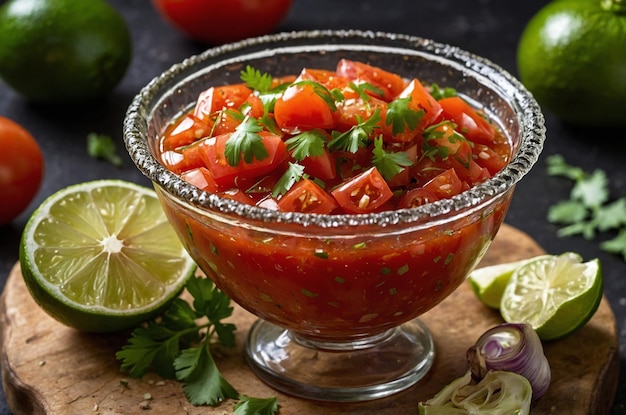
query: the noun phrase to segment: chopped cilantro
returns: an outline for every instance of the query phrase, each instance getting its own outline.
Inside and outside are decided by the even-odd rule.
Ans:
[[[324,151],[324,147],[326,140],[323,130],[315,129],[313,130],[305,131],[292,137],[285,141],[287,148],[292,154],[293,158],[298,161],[301,161],[307,157],[314,156],[321,156]]]
[[[313,298],[318,296],[318,294],[310,291],[303,288],[302,290],[301,288],[301,293],[306,296],[309,297]]]
[[[626,196],[615,200],[610,200],[609,180],[604,171],[597,169],[589,173],[578,167],[567,164],[562,155],[554,155],[547,158],[548,175],[564,177],[574,182],[569,199],[561,201],[551,206],[548,212],[547,219],[552,223],[563,225],[558,231],[559,236],[581,235],[586,239],[594,239],[599,232],[616,231],[617,236],[600,244],[601,249],[614,254],[621,255],[626,261]]]
[[[273,80],[272,76],[268,73],[261,73],[259,70],[247,65],[245,69],[240,72],[240,77],[245,84],[250,88],[257,91],[262,92],[266,92],[270,90],[272,86]]]
[[[373,134],[375,129],[379,128],[378,124],[381,120],[380,109],[377,108],[370,118],[366,120],[362,120],[361,117],[357,116],[357,120],[358,124],[354,126],[347,131],[342,133],[335,131],[332,132],[333,139],[328,143],[327,147],[333,151],[342,150],[352,153],[356,153],[360,147],[368,146],[370,138]]]
[[[305,176],[304,171],[304,166],[294,163],[289,162],[286,170],[277,182],[272,191],[272,196],[276,198],[280,195],[284,195],[293,185]]]
[[[361,99],[365,102],[369,102],[370,98],[369,92],[373,93],[381,98],[384,95],[384,91],[381,89],[369,83],[365,82],[357,84],[350,82],[349,87],[358,94]]]
[[[432,83],[434,84],[431,84],[430,92],[434,99],[439,100],[443,98],[458,96],[457,92],[454,88],[448,87],[446,87],[442,89],[436,83]]]
[[[386,180],[390,180],[399,173],[403,171],[405,167],[411,166],[414,164],[406,152],[388,152],[383,149],[383,141],[382,137],[379,137],[374,140],[374,145],[372,163]]]
[[[230,166],[238,166],[242,158],[247,163],[252,163],[253,159],[261,160],[269,156],[261,137],[258,133],[264,129],[255,118],[246,116],[241,124],[236,127],[234,132],[228,139],[225,145],[225,155]]]
[[[121,167],[123,165],[123,161],[116,151],[116,146],[111,136],[93,133],[87,134],[87,153],[91,157],[105,160],[117,167]]]
[[[410,96],[405,98],[398,98],[389,103],[386,116],[386,125],[392,125],[392,132],[394,135],[402,133],[408,128],[410,130],[415,130],[425,114],[425,110],[415,110],[411,108],[409,104],[411,100]]]

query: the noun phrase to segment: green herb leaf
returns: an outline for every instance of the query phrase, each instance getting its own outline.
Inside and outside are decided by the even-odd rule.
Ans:
[[[425,114],[425,110],[413,110],[409,105],[411,98],[407,97],[405,98],[398,98],[389,103],[386,115],[386,125],[392,125],[392,132],[394,135],[402,133],[407,129],[412,130],[416,129]]]
[[[242,395],[239,402],[234,405],[234,415],[275,415],[278,411],[278,402],[276,397],[266,398],[256,398]]]
[[[384,97],[384,91],[381,89],[369,83],[365,82],[357,84],[350,82],[349,87],[358,94],[361,99],[365,102],[369,102],[370,98],[368,91],[380,97]]]
[[[304,171],[304,166],[294,163],[289,162],[286,170],[277,182],[272,191],[272,196],[276,198],[280,195],[284,195],[297,182],[305,176]]]
[[[238,166],[243,156],[244,163],[252,163],[253,159],[262,160],[268,156],[268,152],[263,143],[262,138],[258,133],[264,129],[255,118],[246,116],[241,124],[236,127],[234,132],[227,140],[225,146],[225,156],[230,166]]]
[[[386,180],[391,180],[394,176],[403,171],[405,167],[413,165],[413,163],[406,152],[387,152],[383,147],[383,141],[382,137],[379,137],[374,140],[374,145],[372,163]]]
[[[294,136],[285,141],[287,148],[292,154],[293,158],[298,161],[301,161],[307,157],[314,156],[321,156],[324,151],[324,147],[326,140],[322,130],[316,129],[312,130],[309,130]]]
[[[550,207],[548,214],[548,220],[553,223],[558,223],[567,225],[558,230],[558,236],[564,236],[581,235],[586,239],[590,240],[595,238],[599,232],[618,230],[618,236],[600,244],[601,249],[611,253],[622,255],[626,261],[626,197],[610,202],[609,180],[604,171],[597,169],[590,173],[586,172],[581,168],[569,165],[561,155],[553,155],[547,159],[549,175],[564,177],[574,182],[569,200],[562,201]]]
[[[333,151],[340,150],[347,151],[351,153],[356,153],[360,147],[365,147],[369,144],[370,138],[373,134],[375,130],[379,128],[378,123],[381,121],[380,110],[377,108],[370,118],[364,121],[359,117],[357,115],[357,120],[358,124],[354,126],[344,133],[340,133],[336,131],[332,132],[333,139],[326,146]]]
[[[240,72],[240,77],[245,84],[250,88],[257,91],[262,92],[266,92],[271,89],[273,81],[272,76],[268,73],[262,73],[257,69],[247,65],[245,69]]]
[[[456,90],[455,89],[450,87],[446,87],[442,89],[436,83],[432,83],[434,84],[431,84],[430,92],[434,99],[439,100],[444,98],[453,97],[458,95]]]
[[[87,152],[90,157],[105,160],[117,167],[121,167],[124,163],[116,151],[116,145],[110,136],[93,133],[87,134]]]
[[[181,354],[175,359],[174,364],[177,379],[183,382],[183,389],[189,401],[194,405],[216,405],[228,398],[237,399],[238,395],[237,391],[223,378],[218,369],[208,348],[208,341],[204,341],[200,346],[183,350]]]

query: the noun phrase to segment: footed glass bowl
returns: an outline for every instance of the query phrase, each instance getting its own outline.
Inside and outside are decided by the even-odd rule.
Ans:
[[[362,401],[387,396],[413,385],[430,370],[435,354],[431,333],[417,318],[441,302],[463,282],[487,250],[504,219],[517,182],[531,169],[542,149],[545,136],[544,119],[536,102],[518,81],[493,63],[457,48],[421,38],[392,34],[349,31],[286,32],[213,48],[171,67],[141,90],[129,107],[124,126],[124,138],[129,154],[141,172],[152,181],[168,217],[186,247],[206,275],[242,307],[259,317],[249,332],[244,354],[254,372],[263,380],[286,393],[317,400]],[[456,196],[417,208],[358,215],[326,215],[285,213],[247,205],[199,190],[165,168],[157,159],[159,138],[168,123],[192,107],[200,92],[211,86],[240,82],[240,71],[248,65],[276,76],[296,74],[304,67],[331,69],[343,58],[365,62],[429,84],[451,87],[490,116],[511,142],[513,152],[510,163],[493,178]]]

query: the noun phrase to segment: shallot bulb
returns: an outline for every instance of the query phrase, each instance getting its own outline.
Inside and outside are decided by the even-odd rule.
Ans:
[[[543,351],[542,343],[533,328],[528,323],[504,323],[490,329],[480,336],[475,345],[469,348],[467,352],[467,357],[472,375],[477,380],[481,380],[488,371],[510,371],[523,376],[528,379],[532,387],[533,399],[538,399],[547,391],[551,378],[551,370],[547,359]]]

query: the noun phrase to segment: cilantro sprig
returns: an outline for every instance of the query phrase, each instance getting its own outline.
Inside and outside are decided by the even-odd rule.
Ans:
[[[238,166],[242,158],[247,163],[252,163],[253,159],[261,160],[269,156],[266,148],[259,133],[263,131],[263,127],[255,117],[246,116],[242,122],[236,127],[234,132],[228,139],[225,144],[225,156],[230,166]]]
[[[405,167],[411,166],[414,164],[406,152],[388,152],[383,147],[383,141],[382,137],[379,137],[374,140],[373,156],[372,163],[386,180],[390,180],[399,173],[403,171]]]
[[[337,131],[332,132],[332,139],[326,146],[332,151],[340,150],[347,151],[351,153],[356,153],[359,148],[368,146],[370,142],[370,138],[373,134],[375,130],[379,128],[378,124],[381,120],[380,109],[377,108],[370,118],[363,120],[361,117],[357,116],[357,124],[348,130],[342,133]]]
[[[548,175],[566,178],[574,182],[569,199],[561,201],[551,206],[548,212],[548,218],[549,222],[563,226],[558,230],[558,235],[564,237],[579,235],[589,240],[596,238],[600,232],[617,231],[616,237],[605,241],[600,244],[601,249],[614,254],[621,255],[626,261],[626,197],[610,200],[609,180],[604,170],[598,169],[588,173],[579,167],[569,165],[561,155],[554,155],[547,158]]]
[[[386,124],[392,126],[392,133],[395,135],[402,133],[408,128],[410,130],[415,130],[425,114],[425,110],[413,110],[410,106],[411,97],[406,97],[404,98],[398,98],[389,103],[386,118]]]
[[[235,344],[235,325],[221,321],[232,315],[233,309],[230,298],[220,290],[208,278],[192,277],[186,284],[186,289],[193,298],[192,305],[180,298],[175,299],[159,318],[134,329],[128,342],[116,354],[116,358],[121,361],[121,369],[134,378],[141,378],[150,368],[165,378],[174,378],[181,382],[187,399],[194,405],[217,405],[228,399],[239,400],[239,412],[235,411],[236,415],[275,414],[277,410],[276,398],[251,398],[244,395],[240,396],[233,386],[220,373],[211,353],[211,347],[215,342],[230,348]],[[259,408],[270,408],[263,412],[259,412]]]

